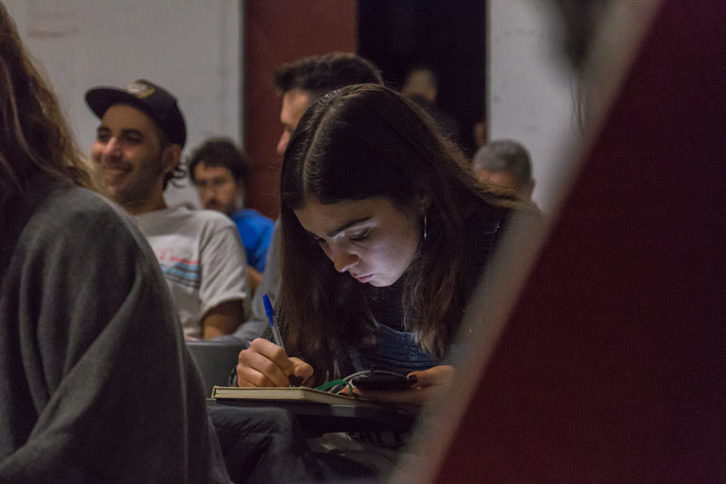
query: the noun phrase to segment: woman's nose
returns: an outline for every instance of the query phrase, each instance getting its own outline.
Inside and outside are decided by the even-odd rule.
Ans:
[[[354,253],[349,252],[345,250],[336,250],[333,254],[333,262],[336,270],[341,273],[346,272],[356,265],[360,258]]]

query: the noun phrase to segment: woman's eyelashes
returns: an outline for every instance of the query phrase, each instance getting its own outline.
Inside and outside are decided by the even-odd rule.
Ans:
[[[365,229],[354,233],[349,236],[349,240],[353,241],[354,242],[358,242],[366,240],[369,236],[370,234],[370,230],[371,229],[367,228]]]
[[[313,234],[310,234],[311,237],[315,244],[316,244],[324,248],[325,247],[327,246],[327,242],[324,239]]]
[[[354,243],[360,243],[366,241],[370,237],[371,231],[370,227],[362,230],[354,232],[347,236],[347,241]],[[323,250],[327,250],[329,244],[327,240],[314,234],[310,233],[309,234],[312,240],[316,245],[320,246]]]

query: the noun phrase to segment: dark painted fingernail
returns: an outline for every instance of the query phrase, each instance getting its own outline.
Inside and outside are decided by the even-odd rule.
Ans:
[[[416,375],[409,375],[408,377],[408,381],[409,385],[413,386],[417,384],[418,383],[418,379]]]
[[[289,375],[288,379],[290,386],[296,387],[301,385],[302,381],[302,378],[294,375]]]

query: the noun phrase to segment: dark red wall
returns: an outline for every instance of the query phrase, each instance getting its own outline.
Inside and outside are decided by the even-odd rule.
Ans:
[[[664,0],[598,138],[585,158],[583,168],[477,388],[436,481],[449,483],[488,482],[723,482],[726,471],[726,309],[724,278],[726,271],[726,219],[723,208],[726,179],[726,138],[724,131],[726,60],[726,10],[721,2]]]
[[[246,0],[244,16],[244,94],[245,150],[256,165],[249,190],[247,205],[275,219],[279,211],[279,176],[280,164],[275,149],[281,130],[279,121],[280,99],[272,84],[272,73],[280,65],[303,56],[319,54],[335,50],[355,52],[357,35],[356,0]]]

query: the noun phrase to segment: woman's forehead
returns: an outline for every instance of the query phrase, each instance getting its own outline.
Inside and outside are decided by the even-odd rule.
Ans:
[[[385,217],[393,212],[399,212],[390,199],[383,197],[377,197],[354,200],[346,200],[330,203],[322,203],[315,197],[308,197],[302,207],[294,211],[303,228],[319,235],[331,233],[368,219]]]

